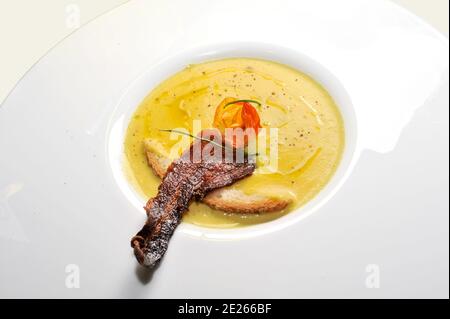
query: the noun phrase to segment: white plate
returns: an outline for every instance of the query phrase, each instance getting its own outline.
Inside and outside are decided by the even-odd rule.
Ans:
[[[92,22],[61,43],[32,68],[0,108],[0,297],[302,297],[448,297],[448,124],[448,40],[407,12],[386,1],[351,0],[331,1],[249,1],[174,0],[170,1],[133,1]],[[176,232],[161,266],[152,275],[142,271],[133,258],[129,240],[146,219],[141,206],[145,200],[135,195],[123,178],[119,162],[123,132],[128,116],[153,85],[185,64],[213,57],[242,55],[270,58],[299,67],[321,81],[339,102],[345,117],[349,142],[344,163],[330,185],[310,204],[277,221],[240,230],[213,230],[182,224]]]

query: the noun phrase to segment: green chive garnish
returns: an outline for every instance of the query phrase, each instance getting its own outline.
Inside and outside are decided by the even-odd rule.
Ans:
[[[240,100],[236,100],[228,103],[223,107],[226,107],[233,104],[242,103],[251,103],[256,104],[260,107],[261,107],[261,103],[259,101],[247,99],[244,99]]]
[[[161,129],[158,131],[166,132],[175,133],[183,135],[192,137],[192,138],[206,142],[209,142],[217,146],[222,147],[226,149],[233,150],[233,149],[226,146],[220,144],[212,140],[192,135],[192,134],[181,131],[170,129]]]
[[[234,148],[222,145],[212,140],[192,135],[192,134],[177,130],[171,129],[159,129],[159,131],[173,133],[171,132],[175,133],[191,137],[192,138],[202,141],[211,143],[215,145],[231,151],[234,151]],[[245,155],[250,156],[258,156],[259,154],[257,153],[253,154],[249,154],[245,152],[244,153]]]

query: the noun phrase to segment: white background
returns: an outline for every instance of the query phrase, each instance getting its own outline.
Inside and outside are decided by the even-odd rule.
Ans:
[[[0,223],[9,238],[32,238],[28,245],[14,240],[1,241],[0,295],[12,296],[103,297],[249,297],[375,297],[448,297],[448,146],[448,94],[448,41],[385,1],[378,0],[300,1],[298,6],[290,0],[218,0],[200,15],[198,8],[209,0],[161,0],[134,0],[122,8],[105,15],[99,23],[91,23],[51,51],[49,58],[32,70],[0,110],[0,186],[0,211],[8,223]],[[250,39],[275,44],[316,58],[341,81],[354,102],[358,127],[347,131],[358,134],[358,161],[339,191],[320,207],[320,214],[291,214],[269,229],[262,225],[260,231],[271,233],[242,240],[210,240],[194,236],[195,226],[182,224],[163,266],[149,285],[143,284],[134,262],[117,256],[131,256],[129,237],[145,218],[140,207],[135,209],[113,179],[120,173],[121,141],[127,114],[148,89],[181,65],[194,61],[187,49],[214,41],[244,43]],[[76,263],[82,269],[81,290],[68,290],[65,284],[65,266]],[[379,289],[368,289],[366,273],[368,264],[380,265],[383,273]],[[52,20],[44,20],[30,29],[29,41],[23,41],[10,32],[17,46],[40,38],[39,28]],[[67,21],[66,2],[53,21],[72,31],[73,21]],[[264,19],[273,19],[274,24],[255,24],[245,16],[252,12]],[[280,31],[292,24],[302,41],[292,42],[292,35]],[[157,70],[148,68],[160,60],[161,56],[177,58],[177,64],[170,58]],[[12,59],[29,52],[26,48],[15,52],[9,47]],[[229,25],[230,11],[243,23]],[[24,12],[32,18],[41,16],[26,6]],[[280,231],[272,231],[289,221],[295,224]],[[75,198],[83,198],[74,207],[66,205]],[[83,22],[86,17],[84,7],[79,3]],[[182,14],[168,17],[175,7]],[[133,81],[146,70],[145,80]],[[154,40],[148,37],[152,30],[158,31]],[[96,225],[105,225],[102,237]],[[209,260],[200,263],[206,252]],[[289,63],[288,58],[272,58]],[[217,277],[217,269],[227,269]],[[10,13],[7,20],[18,20]],[[311,73],[317,80],[322,73]],[[128,100],[118,98],[125,92]],[[305,222],[295,222],[306,216]],[[197,235],[205,235],[203,228]]]
[[[99,15],[129,1],[127,0],[41,0],[37,1],[29,0],[0,0],[0,104],[20,79],[31,66],[50,49],[65,37],[76,30],[75,21],[69,19],[73,10],[72,4],[77,5],[80,10],[80,25],[83,25]],[[404,6],[430,23],[448,37],[448,20],[449,0],[391,0]]]

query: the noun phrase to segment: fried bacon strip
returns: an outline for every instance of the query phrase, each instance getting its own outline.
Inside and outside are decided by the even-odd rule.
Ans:
[[[132,238],[131,243],[138,262],[144,266],[151,268],[157,265],[167,250],[169,241],[175,229],[178,225],[184,212],[188,210],[191,199],[200,200],[209,192],[215,189],[230,185],[236,181],[252,174],[255,168],[255,164],[249,162],[247,157],[243,163],[236,163],[232,158],[228,158],[224,148],[211,148],[211,143],[203,140],[194,142],[189,149],[184,152],[181,157],[173,162],[170,166],[158,189],[158,194],[147,202],[145,208],[148,218],[143,228]],[[200,161],[193,161],[194,151],[204,151],[206,147],[209,155],[206,160],[202,157]]]

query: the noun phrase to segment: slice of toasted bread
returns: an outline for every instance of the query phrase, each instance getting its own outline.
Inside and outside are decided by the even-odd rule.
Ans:
[[[262,195],[255,194],[249,195],[237,190],[226,188],[221,188],[210,193],[201,201],[214,209],[216,209],[231,213],[242,213],[247,214],[280,211],[287,207],[292,201],[291,199],[284,199],[274,198]],[[156,141],[148,139],[144,143],[147,159],[150,166],[152,168],[156,175],[162,178],[172,162],[162,146]]]

